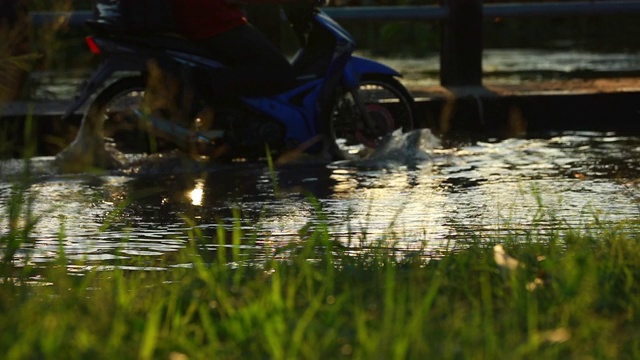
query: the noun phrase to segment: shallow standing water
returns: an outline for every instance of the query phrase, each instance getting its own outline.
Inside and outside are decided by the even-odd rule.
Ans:
[[[497,142],[484,142],[452,148],[429,147],[405,151],[401,157],[382,157],[373,163],[325,163],[312,160],[303,160],[282,166],[271,172],[264,163],[242,164],[191,164],[186,167],[175,158],[156,161],[155,165],[100,175],[56,175],[52,170],[52,158],[35,158],[30,165],[33,174],[25,196],[33,200],[33,213],[40,218],[24,249],[33,262],[50,261],[56,257],[60,246],[59,234],[64,233],[62,244],[68,257],[95,265],[109,265],[116,259],[145,269],[171,265],[172,255],[187,243],[188,218],[215,244],[214,234],[220,225],[230,231],[238,215],[245,231],[247,244],[279,246],[299,240],[299,231],[307,223],[318,223],[318,212],[310,196],[320,204],[331,233],[345,243],[360,245],[383,240],[401,248],[418,248],[426,243],[429,251],[477,236],[481,238],[565,228],[584,228],[598,222],[636,220],[640,218],[640,137],[583,132],[558,134],[538,139],[513,139]],[[6,214],[13,181],[19,179],[25,165],[17,159],[0,163],[1,178],[0,183],[0,229],[4,233],[8,227]]]
[[[153,166],[101,175],[58,176],[52,169],[52,158],[35,158],[31,164],[32,175],[27,187],[27,199],[32,199],[33,213],[40,218],[24,251],[35,262],[50,261],[58,255],[61,237],[66,255],[71,259],[84,260],[94,265],[110,265],[116,261],[145,269],[172,265],[172,254],[185,246],[190,227],[185,219],[192,220],[211,243],[219,225],[230,231],[239,215],[249,244],[255,236],[257,249],[264,245],[276,246],[298,240],[300,230],[308,223],[318,223],[318,212],[311,198],[317,199],[332,234],[345,243],[364,244],[383,240],[401,248],[415,248],[426,244],[432,250],[474,237],[486,238],[508,234],[522,235],[554,229],[587,227],[597,222],[635,220],[640,219],[640,136],[581,132],[577,133],[550,134],[544,138],[489,141],[449,148],[426,146],[369,164],[324,163],[313,160],[304,160],[278,168],[272,174],[265,164],[184,164],[175,159],[164,160]],[[640,53],[617,53],[599,54],[580,52],[511,49],[485,51],[483,63],[486,80],[497,83],[518,83],[522,81],[559,77],[634,72],[640,67]],[[432,85],[437,83],[438,57],[434,55],[425,59],[379,59],[405,74],[404,81],[410,85]],[[24,166],[22,160],[0,161],[0,234],[8,231],[7,211],[13,184],[19,183]],[[33,80],[38,86],[31,95],[35,98],[69,98],[74,92],[79,80],[43,76]]]

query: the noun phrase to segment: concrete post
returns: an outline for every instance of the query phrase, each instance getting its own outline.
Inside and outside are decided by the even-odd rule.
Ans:
[[[440,81],[442,86],[481,86],[482,82],[483,20],[483,9],[482,0],[441,0],[443,6],[449,7],[449,18],[443,22],[442,35],[442,43],[440,61]]]

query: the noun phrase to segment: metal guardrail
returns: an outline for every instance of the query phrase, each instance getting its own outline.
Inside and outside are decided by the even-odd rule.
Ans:
[[[490,17],[573,16],[625,14],[634,13],[640,14],[640,1],[633,0],[603,1],[590,1],[545,3],[495,3],[483,5],[483,17]],[[370,6],[348,7],[327,7],[322,9],[333,18],[338,20],[444,20],[450,15],[448,6],[424,5],[422,6]],[[36,12],[31,14],[31,20],[33,25],[42,25],[48,23],[65,21],[71,26],[81,26],[88,20],[92,19],[93,15],[91,11],[77,11],[75,12]]]
[[[440,6],[390,6],[386,7],[380,6],[365,6],[361,7],[327,7],[322,9],[330,16],[337,21],[344,20],[442,20],[447,18],[449,12],[448,8]],[[83,24],[94,17],[92,11],[77,11],[75,12],[41,12],[31,13],[31,22],[33,25],[40,26],[50,23],[56,23],[65,22],[72,27],[85,25]]]
[[[487,4],[483,5],[483,17],[519,17],[542,16],[572,16],[617,14],[640,13],[640,1],[592,1],[545,3],[517,3]],[[323,9],[333,18],[338,20],[446,20],[450,12],[448,6],[436,6],[426,5],[424,6],[350,7],[328,8]]]
[[[440,77],[441,84],[447,86],[482,85],[482,19],[488,17],[520,17],[583,16],[588,15],[597,16],[621,14],[640,14],[640,0],[592,0],[588,1],[539,3],[501,3],[483,4],[482,0],[441,0],[441,5],[400,6],[325,7],[323,10],[337,21],[386,21],[401,20],[424,21],[442,21],[443,25],[442,37]],[[40,12],[31,14],[31,23],[37,26],[53,22],[65,22],[71,26],[80,26],[93,17],[92,11],[78,11],[76,12]]]
[[[631,0],[623,1],[591,0],[593,1],[569,2],[516,4],[516,3],[493,4],[484,6],[484,14],[488,17],[509,17],[524,16],[528,17],[535,16],[573,16],[596,15],[605,15],[626,14],[633,13],[640,14],[640,1]]]

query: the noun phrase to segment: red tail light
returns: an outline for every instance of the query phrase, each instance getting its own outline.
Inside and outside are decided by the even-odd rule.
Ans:
[[[99,47],[92,36],[87,36],[85,39],[85,41],[91,52],[96,55],[99,55],[101,51]]]

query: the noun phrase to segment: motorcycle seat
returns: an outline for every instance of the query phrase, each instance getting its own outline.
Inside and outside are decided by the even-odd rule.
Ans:
[[[107,23],[93,20],[89,20],[85,22],[88,27],[97,34],[105,36],[114,36],[120,39],[126,39],[138,42],[143,42],[148,45],[158,48],[167,49],[176,51],[187,52],[191,54],[206,57],[212,57],[203,48],[184,37],[176,33],[167,32],[159,33],[147,33],[141,34],[123,33],[113,26]]]

